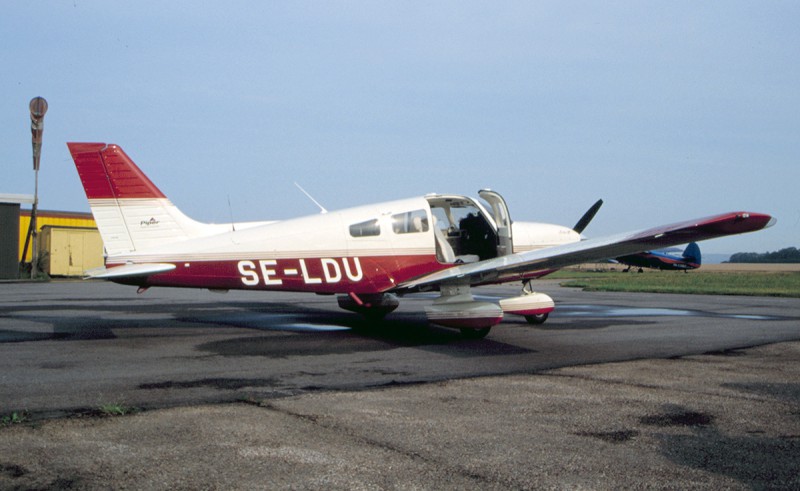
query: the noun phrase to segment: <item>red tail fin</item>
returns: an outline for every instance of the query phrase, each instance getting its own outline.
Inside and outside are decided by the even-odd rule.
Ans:
[[[67,143],[79,174],[109,257],[133,251],[140,251],[194,237],[205,236],[219,232],[214,227],[198,223],[185,216],[178,208],[174,206],[118,146],[101,143]]]
[[[165,198],[164,194],[158,189],[124,152],[121,148],[114,144],[96,143],[67,143],[77,169],[88,199],[161,198]]]

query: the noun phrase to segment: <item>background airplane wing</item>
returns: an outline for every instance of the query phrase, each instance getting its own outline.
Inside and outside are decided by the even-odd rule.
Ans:
[[[759,230],[773,225],[776,220],[767,214],[744,212],[733,212],[642,230],[537,250],[512,254],[469,264],[458,265],[451,268],[423,276],[400,285],[398,291],[414,291],[442,283],[477,284],[515,280],[537,271],[556,269],[571,265],[596,261],[686,243]]]

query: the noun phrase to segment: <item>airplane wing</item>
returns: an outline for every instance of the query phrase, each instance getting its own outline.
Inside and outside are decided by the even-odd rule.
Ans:
[[[111,279],[129,277],[141,277],[170,271],[176,268],[175,264],[161,263],[144,263],[142,264],[130,264],[109,268],[102,267],[90,270],[85,272],[86,278],[97,279]]]
[[[423,276],[399,285],[398,292],[423,290],[439,284],[468,284],[472,285],[516,280],[536,271],[559,269],[571,265],[595,261],[696,241],[759,230],[773,225],[776,220],[767,214],[743,212],[733,212],[606,237],[593,239],[531,251],[512,254],[469,264],[458,265],[451,268]]]

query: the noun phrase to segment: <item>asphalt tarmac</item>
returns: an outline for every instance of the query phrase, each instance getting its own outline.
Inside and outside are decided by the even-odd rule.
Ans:
[[[777,298],[587,293],[543,281],[536,286],[556,298],[557,309],[545,325],[533,327],[509,317],[484,340],[463,340],[456,331],[427,326],[423,312],[425,296],[403,298],[399,311],[375,325],[337,308],[334,297],[238,292],[222,296],[204,291],[155,289],[138,296],[133,288],[104,283],[78,282],[0,284],[0,416],[25,414],[30,423],[0,427],[0,488],[424,488],[476,488],[763,487],[800,487],[795,457],[800,453],[800,350],[800,338],[800,300]],[[139,410],[133,416],[99,418],[97,408],[111,404]],[[476,290],[484,297],[514,296],[517,288],[493,287]]]

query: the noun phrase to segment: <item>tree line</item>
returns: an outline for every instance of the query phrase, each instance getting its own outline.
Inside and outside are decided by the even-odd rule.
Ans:
[[[800,250],[795,247],[789,247],[773,252],[760,253],[750,252],[742,252],[733,254],[727,262],[732,263],[800,263]]]

